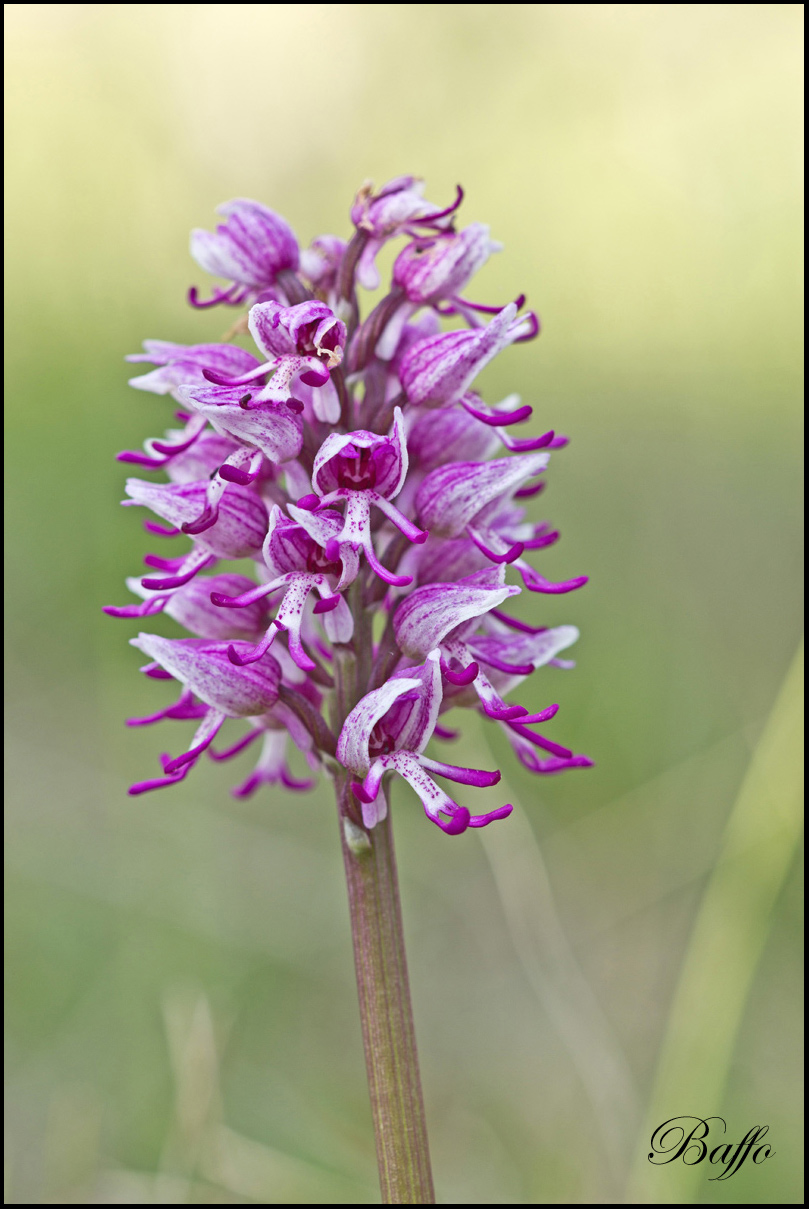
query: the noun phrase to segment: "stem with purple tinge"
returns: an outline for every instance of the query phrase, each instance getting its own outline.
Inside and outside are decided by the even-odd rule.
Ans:
[[[342,848],[346,874],[361,1021],[383,1204],[435,1204],[409,987],[390,814],[369,831],[363,827],[346,777],[336,782]]]

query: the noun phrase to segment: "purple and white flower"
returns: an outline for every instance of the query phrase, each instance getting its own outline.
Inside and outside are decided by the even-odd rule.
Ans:
[[[386,799],[380,792],[382,779],[386,772],[395,772],[408,782],[420,798],[428,817],[448,834],[459,834],[469,826],[479,827],[511,813],[512,805],[507,805],[482,815],[471,815],[467,808],[456,803],[435,783],[430,773],[467,785],[482,787],[494,785],[500,780],[500,773],[454,766],[426,757],[424,750],[435,729],[442,700],[442,680],[437,651],[430,654],[424,664],[398,672],[383,686],[366,695],[348,715],[337,743],[337,757],[351,772],[365,779],[352,786],[362,806],[363,822],[370,828],[386,815]]]
[[[226,218],[213,233],[199,227],[191,232],[190,253],[203,269],[212,275],[227,279],[228,285],[206,302],[200,302],[195,288],[190,291],[189,298],[193,305],[206,307],[222,303],[238,306],[262,291],[273,290],[291,277],[299,265],[299,248],[294,233],[283,218],[259,203],[248,199],[235,199],[218,207],[217,212]]]

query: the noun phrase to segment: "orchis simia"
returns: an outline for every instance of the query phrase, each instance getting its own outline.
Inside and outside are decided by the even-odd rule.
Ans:
[[[585,576],[551,583],[527,559],[559,538],[549,524],[527,521],[522,501],[540,492],[551,453],[568,441],[552,431],[521,440],[512,430],[532,414],[516,395],[489,405],[472,389],[478,374],[502,349],[537,336],[540,323],[521,298],[498,308],[465,297],[470,278],[498,248],[482,223],[455,229],[462,190],[449,205],[431,204],[417,179],[401,176],[377,191],[365,185],[353,201],[350,239],[322,235],[303,251],[287,222],[259,203],[239,198],[220,207],[221,226],[192,232],[191,253],[203,269],[225,281],[205,297],[192,287],[190,305],[247,308],[221,343],[184,345],[150,339],[128,360],[152,366],[130,384],[176,400],[175,427],[118,458],[144,472],[163,471],[168,481],[131,478],[124,504],[145,506],[164,523],[144,522],[150,534],[187,539],[178,554],[146,556],[147,574],[127,581],[138,602],[105,610],[116,617],[148,619],[164,611],[192,635],[175,639],[142,632],[130,642],[146,655],[145,675],[179,682],[176,702],[128,724],[139,727],[165,719],[193,720],[197,727],[182,753],[162,756],[162,772],[130,787],[136,795],[184,780],[202,759],[228,760],[255,743],[259,753],[255,769],[233,793],[245,797],[266,784],[302,792],[325,772],[335,785],[348,887],[360,1006],[384,1203],[434,1203],[408,985],[388,803],[388,782],[397,773],[421,801],[428,819],[449,836],[507,818],[512,805],[474,813],[475,788],[495,785],[501,773],[447,763],[437,745],[457,737],[440,719],[450,709],[470,709],[504,730],[520,762],[533,773],[549,774],[591,763],[543,733],[557,705],[532,713],[512,698],[524,679],[543,665],[573,666],[559,655],[579,637],[575,627],[531,625],[510,615],[507,602],[522,591],[559,595],[581,587]],[[362,317],[356,287],[378,288],[377,253],[388,241],[403,237],[388,293]],[[213,747],[221,728],[232,718],[245,727],[222,748]],[[309,767],[306,780],[292,774],[289,745]]]

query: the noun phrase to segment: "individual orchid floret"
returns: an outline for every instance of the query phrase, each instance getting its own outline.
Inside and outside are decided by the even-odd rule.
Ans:
[[[574,590],[587,582],[587,577],[578,577],[554,584],[538,574],[521,556],[527,544],[518,540],[510,544],[490,521],[521,485],[544,470],[549,460],[547,452],[536,453],[475,463],[449,463],[430,472],[420,486],[416,498],[417,513],[421,521],[434,533],[449,538],[454,538],[465,532],[483,554],[495,564],[513,563],[520,571],[529,590],[559,595]],[[551,542],[538,540],[529,543],[535,546]]]
[[[272,462],[282,462],[297,456],[302,442],[301,406],[287,399],[280,403],[267,402],[258,415],[246,413],[245,406],[251,395],[238,388],[217,391],[210,386],[205,374],[227,381],[245,375],[251,380],[260,364],[254,356],[232,345],[183,346],[154,341],[146,341],[147,353],[129,358],[157,362],[162,367],[149,374],[131,380],[131,384],[156,393],[171,393],[195,414],[188,418],[185,428],[162,440],[150,440],[145,443],[145,454],[128,450],[118,455],[119,460],[157,469],[168,465],[197,442],[210,421],[215,431],[236,441],[220,461],[222,480],[249,483],[259,474],[263,455]],[[207,512],[213,508],[217,491],[221,494],[221,487],[212,489]],[[244,450],[241,441],[253,448]]]
[[[462,784],[484,787],[497,784],[501,773],[457,767],[433,760],[422,754],[435,729],[442,698],[442,682],[438,652],[434,651],[421,666],[406,669],[363,698],[347,717],[337,742],[337,759],[356,776],[363,778],[362,784],[354,783],[352,788],[361,805],[364,825],[371,828],[384,817],[388,806],[380,785],[386,772],[396,772],[406,780],[417,793],[429,818],[448,834],[459,834],[469,827],[480,827],[509,814],[513,807],[507,805],[482,815],[471,815],[468,809],[453,801],[432,779],[430,772]]]
[[[371,183],[367,183],[359,190],[351,209],[351,219],[360,237],[356,249],[358,256],[356,279],[365,289],[374,290],[381,284],[375,261],[377,253],[389,239],[401,234],[415,235],[423,229],[441,230],[449,225],[463,198],[463,191],[458,187],[455,200],[449,207],[437,208],[423,198],[424,181],[412,176],[403,176],[391,180],[375,194]]]
[[[401,409],[395,408],[392,432],[387,438],[365,430],[343,434],[331,433],[314,458],[312,485],[316,494],[306,497],[298,503],[314,509],[345,501],[345,510],[342,530],[332,541],[338,545],[348,544],[356,551],[362,549],[375,573],[389,585],[404,586],[412,582],[412,578],[399,576],[380,563],[372,542],[369,511],[373,505],[411,542],[421,543],[428,536],[391,503],[403,485],[408,469],[407,448]]]
[[[271,510],[268,530],[263,549],[264,560],[269,573],[269,581],[236,595],[215,591],[211,595],[212,603],[223,611],[251,609],[271,594],[283,589],[284,596],[275,618],[271,621],[259,643],[248,652],[233,646],[229,654],[233,661],[241,665],[261,659],[280,631],[287,632],[289,651],[297,666],[308,671],[317,666],[304,648],[301,631],[306,603],[311,592],[315,591],[321,599],[314,605],[314,613],[321,616],[327,636],[333,642],[348,642],[353,634],[353,618],[340,593],[356,576],[360,561],[350,546],[336,544],[336,536],[342,531],[343,519],[339,513],[326,509],[314,515],[290,505],[297,519],[290,519],[276,506]],[[331,559],[327,549],[336,555]]]
[[[432,305],[455,296],[465,287],[471,278],[486,262],[491,254],[502,249],[502,245],[490,239],[488,225],[475,223],[457,233],[451,232],[441,233],[430,238],[420,237],[404,248],[395,261],[393,269],[393,284],[403,292],[409,303],[420,305]]]
[[[163,760],[164,777],[132,785],[129,793],[138,794],[182,779],[215,737],[226,718],[246,717],[265,713],[277,702],[281,674],[279,664],[268,654],[261,662],[244,669],[234,667],[228,658],[227,645],[195,639],[167,639],[156,635],[142,633],[129,641],[185,687],[179,708],[193,696],[199,698],[205,711],[195,713],[193,707],[184,713],[164,711],[147,719],[133,720],[134,725],[170,716],[201,717],[201,723],[187,751],[177,758]]]
[[[257,304],[251,309],[249,319],[250,330],[256,343],[267,358],[280,357],[315,357],[331,370],[341,363],[346,337],[346,327],[323,301],[313,300],[286,308],[272,302]],[[320,385],[326,379],[316,374],[310,385]]]
[[[577,639],[578,633],[574,627],[559,627],[552,631],[526,629],[522,642],[490,633],[489,615],[497,612],[500,603],[521,590],[503,584],[505,569],[501,566],[476,572],[452,583],[432,583],[414,590],[398,607],[394,617],[394,627],[399,647],[412,658],[419,657],[427,646],[435,645],[441,656],[441,669],[455,704],[472,703],[476,696],[485,716],[507,723],[517,720],[523,725],[547,720],[555,714],[557,706],[532,716],[526,707],[505,702],[504,696],[536,668],[552,661],[558,652]],[[479,633],[482,622],[487,628]]]
[[[454,204],[443,209],[438,209],[424,198],[424,180],[413,176],[401,176],[391,180],[374,193],[372,183],[368,182],[358,191],[351,209],[351,220],[357,229],[378,240],[409,232],[416,226],[434,226],[440,219],[446,221],[457,209],[463,197],[463,191],[459,189]]]
[[[260,203],[247,199],[236,199],[217,207],[217,212],[227,219],[214,232],[197,228],[192,231],[190,245],[191,255],[204,270],[215,276],[223,277],[230,283],[206,302],[199,301],[195,287],[190,291],[189,300],[196,306],[209,306],[224,303],[235,305],[242,303],[257,292],[279,286],[283,289],[299,264],[299,249],[295,235],[284,219]]]
[[[201,508],[205,506],[208,484],[204,482],[181,484],[156,484],[137,479],[128,479],[126,489],[130,499],[123,503],[146,506],[169,523],[173,529],[163,531],[166,536],[182,532],[195,534],[195,546],[190,554],[178,560],[164,560],[150,557],[147,564],[172,573],[167,577],[143,579],[143,587],[159,589],[179,587],[218,558],[243,558],[256,554],[261,548],[267,528],[267,509],[260,497],[250,490],[235,484],[227,485],[218,503],[215,520],[201,532],[195,532]]]
[[[227,481],[246,485],[254,481],[268,469],[266,462],[277,464],[291,460],[300,452],[303,440],[302,405],[294,401],[268,402],[259,409],[248,409],[243,405],[244,391],[237,388],[212,387],[205,381],[200,384],[177,387],[177,396],[192,413],[183,430],[169,432],[163,440],[149,439],[144,444],[145,453],[125,450],[117,456],[119,461],[136,464],[148,469],[165,469],[174,482],[188,482],[218,474],[219,481],[209,486],[200,522],[213,523],[214,510]]]
[[[373,311],[358,334],[351,368],[364,368],[373,355],[383,361],[390,361],[398,351],[403,331],[408,321],[419,308],[425,305],[435,306],[446,299],[454,299],[492,252],[502,247],[489,238],[488,227],[482,224],[474,224],[459,233],[443,232],[429,237],[420,237],[403,249],[394,264],[392,290]]]
[[[293,386],[296,379],[309,386],[321,387],[329,381],[330,372],[341,364],[346,336],[346,327],[324,303],[315,300],[301,303],[291,307],[282,307],[274,302],[260,303],[251,308],[248,321],[251,334],[266,359],[241,375],[229,376],[204,368],[203,375],[207,381],[240,393],[238,397],[239,406],[253,410],[268,401],[294,403]],[[266,386],[261,380],[271,373],[273,378]],[[296,409],[303,410],[299,402]]]
[[[484,328],[447,332],[427,338],[414,345],[403,358],[400,369],[401,385],[410,404],[432,406],[448,406],[461,399],[479,372],[502,350],[530,333],[532,326],[531,313],[518,317],[516,303],[505,306]]]

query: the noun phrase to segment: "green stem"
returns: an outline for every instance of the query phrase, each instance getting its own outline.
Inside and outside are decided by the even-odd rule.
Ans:
[[[383,1204],[435,1204],[411,1003],[390,814],[369,831],[363,827],[346,777],[336,783],[342,847],[347,883],[359,1003]]]
[[[412,1012],[390,814],[370,830],[364,826],[359,805],[352,793],[348,771],[341,769],[334,775],[346,876],[361,1021],[383,1204],[435,1204]],[[360,575],[348,590],[348,602],[356,625],[351,643],[335,646],[334,670],[335,682],[333,729],[338,734],[350,710],[369,689],[373,659],[372,610],[363,605],[366,575]]]

